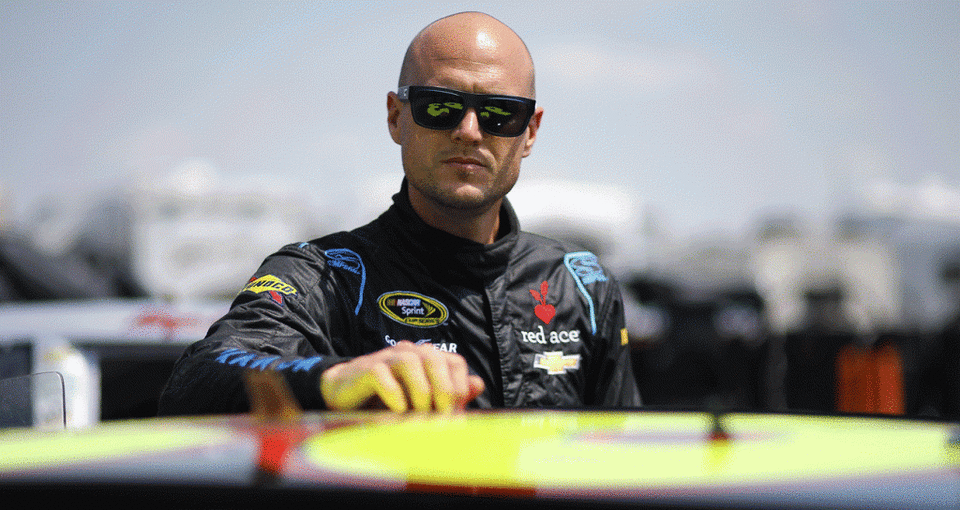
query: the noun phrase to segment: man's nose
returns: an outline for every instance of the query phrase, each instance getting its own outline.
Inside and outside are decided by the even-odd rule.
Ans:
[[[482,140],[483,134],[479,124],[479,119],[475,108],[468,108],[460,122],[452,131],[451,136],[456,139],[471,143],[477,143]]]

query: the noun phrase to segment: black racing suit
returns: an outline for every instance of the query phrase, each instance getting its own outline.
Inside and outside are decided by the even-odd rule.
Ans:
[[[640,399],[631,368],[619,287],[592,254],[520,230],[516,215],[506,200],[501,211],[501,230],[497,241],[487,246],[448,234],[425,224],[411,208],[405,181],[391,208],[371,223],[352,231],[332,234],[308,243],[288,245],[266,259],[223,318],[212,325],[206,338],[188,347],[176,365],[160,400],[159,414],[196,414],[240,412],[248,409],[241,372],[251,369],[281,371],[304,409],[324,409],[318,383],[321,372],[335,364],[407,340],[464,356],[472,373],[481,376],[487,388],[470,406],[480,407],[639,407]]]

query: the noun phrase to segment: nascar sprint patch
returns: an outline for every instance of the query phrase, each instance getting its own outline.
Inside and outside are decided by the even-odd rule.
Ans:
[[[395,291],[383,294],[378,299],[378,306],[382,313],[391,319],[405,325],[424,328],[437,326],[445,322],[448,317],[448,309],[437,300],[417,293],[404,291]]]
[[[247,285],[243,288],[241,292],[252,292],[258,294],[266,293],[275,303],[283,305],[284,300],[284,296],[292,295],[297,293],[297,289],[273,275],[265,275],[258,278],[252,278]]]

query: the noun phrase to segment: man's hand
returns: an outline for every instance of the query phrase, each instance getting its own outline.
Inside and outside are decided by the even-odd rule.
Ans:
[[[478,376],[469,374],[466,362],[462,356],[437,350],[432,345],[416,345],[408,341],[400,341],[395,345],[333,366],[322,373],[320,390],[330,410],[350,410],[363,407],[377,398],[392,411],[398,412],[435,410],[441,412],[461,410],[484,390],[484,383]]]

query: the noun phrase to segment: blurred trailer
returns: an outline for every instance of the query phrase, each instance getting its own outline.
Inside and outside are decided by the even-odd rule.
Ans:
[[[217,301],[174,304],[155,300],[107,300],[57,301],[21,303],[0,303],[0,381],[11,381],[33,374],[61,374],[62,388],[49,382],[57,379],[37,378],[36,384],[24,386],[9,385],[5,388],[27,388],[13,391],[29,392],[24,395],[0,395],[6,403],[0,410],[0,427],[5,420],[40,428],[83,428],[102,421],[153,416],[161,390],[175,362],[187,345],[202,338],[211,324],[226,312],[230,303]],[[65,418],[60,407],[65,407]]]

